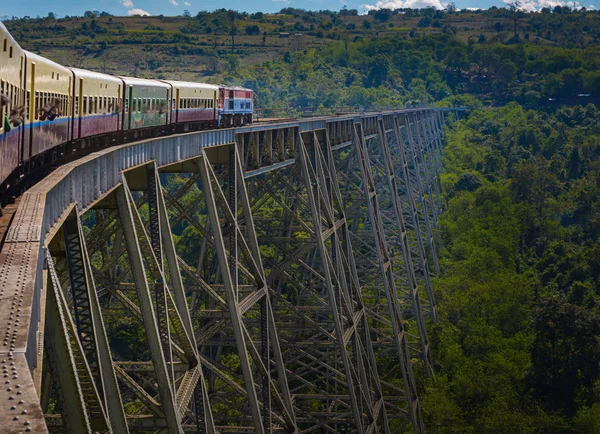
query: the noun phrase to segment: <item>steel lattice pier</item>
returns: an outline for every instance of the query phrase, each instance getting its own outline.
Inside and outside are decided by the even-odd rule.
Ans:
[[[434,373],[426,325],[437,318],[431,278],[438,274],[441,152],[445,109],[416,109],[343,116],[196,133],[150,140],[107,149],[61,167],[24,194],[0,254],[0,323],[3,335],[0,352],[3,382],[0,394],[1,432],[107,432],[236,433],[307,432],[366,433],[424,432],[416,380]]]

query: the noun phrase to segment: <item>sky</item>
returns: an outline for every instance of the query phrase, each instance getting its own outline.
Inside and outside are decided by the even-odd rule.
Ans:
[[[429,7],[443,8],[448,0],[229,0],[225,3],[218,0],[56,0],[52,1],[44,0],[0,0],[0,18],[14,16],[22,17],[28,15],[32,17],[47,16],[48,12],[52,12],[58,17],[69,15],[82,15],[87,10],[105,11],[114,15],[121,16],[138,14],[143,15],[163,15],[167,16],[182,15],[185,10],[189,10],[193,16],[200,10],[211,11],[223,7],[236,10],[250,12],[275,12],[287,7],[291,7],[312,10],[338,10],[345,6],[350,9],[357,9],[361,14],[370,9],[382,8]],[[529,11],[538,10],[544,7],[553,7],[557,5],[567,5],[571,7],[578,7],[583,6],[595,9],[600,9],[600,0],[580,0],[581,4],[570,0],[521,0],[522,8]],[[505,3],[513,0],[454,0],[455,5],[460,9],[467,8],[488,8],[492,6],[504,7]]]

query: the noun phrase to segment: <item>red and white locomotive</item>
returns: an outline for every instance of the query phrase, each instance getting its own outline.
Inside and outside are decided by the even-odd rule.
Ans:
[[[127,141],[163,135],[214,128],[242,126],[252,123],[253,103],[253,91],[249,89],[190,82],[120,77],[74,68],[68,68],[22,49],[0,21],[0,92],[3,97],[0,112],[0,193],[18,178],[34,169],[57,160],[66,153],[85,148],[99,148]]]

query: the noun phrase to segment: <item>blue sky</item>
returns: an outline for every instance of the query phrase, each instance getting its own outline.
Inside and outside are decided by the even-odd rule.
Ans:
[[[130,15],[136,13],[158,15],[181,15],[186,8],[194,15],[200,10],[212,10],[223,7],[250,12],[262,11],[267,12],[275,12],[286,6],[314,10],[325,9],[338,10],[345,5],[349,8],[354,8],[362,12],[369,8],[384,7],[421,7],[430,6],[441,7],[447,0],[245,0],[230,0],[226,2],[211,0],[56,0],[52,1],[44,0],[0,0],[0,17],[16,15],[20,17],[26,15],[33,16],[45,16],[52,10],[57,16],[74,15],[82,15],[84,11],[89,10],[105,11],[115,15]],[[459,8],[503,6],[505,0],[455,0],[455,4]],[[566,4],[573,6],[575,2],[567,0],[522,0],[525,9],[530,10],[538,9],[544,6],[553,6],[557,4]],[[600,0],[580,0],[582,6],[600,8]]]

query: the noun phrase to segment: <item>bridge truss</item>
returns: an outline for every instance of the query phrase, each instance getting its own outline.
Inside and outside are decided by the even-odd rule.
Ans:
[[[85,432],[257,433],[290,432],[375,433],[424,432],[415,379],[432,376],[432,361],[426,324],[437,317],[431,278],[439,273],[437,219],[441,209],[439,179],[444,118],[442,110],[422,109],[322,118],[158,138],[108,149],[63,166],[24,194],[0,254],[0,362],[3,382],[0,392],[2,432]]]

